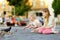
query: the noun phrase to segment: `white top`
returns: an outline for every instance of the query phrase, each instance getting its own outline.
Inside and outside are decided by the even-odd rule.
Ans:
[[[35,27],[37,27],[37,23],[38,24],[42,25],[39,20],[36,19],[32,22],[29,23],[31,24]]]
[[[52,25],[53,19],[55,22],[54,18],[55,17],[50,16],[49,19],[48,26]],[[55,23],[53,29],[52,27],[52,31],[55,31],[56,25],[56,23]]]
[[[49,17],[48,26],[52,25],[52,20],[53,22],[54,17],[51,16]]]

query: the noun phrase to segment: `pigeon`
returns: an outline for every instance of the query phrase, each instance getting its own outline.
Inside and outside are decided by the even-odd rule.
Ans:
[[[0,31],[8,32],[12,29],[11,28],[10,26],[9,28],[3,29]]]

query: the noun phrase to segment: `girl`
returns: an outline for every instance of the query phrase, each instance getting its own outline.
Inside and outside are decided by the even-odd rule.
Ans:
[[[48,9],[44,9],[43,11],[43,15],[44,25],[43,26],[33,30],[35,31],[33,32],[36,32],[44,34],[54,33],[58,33],[58,31],[55,31],[54,28],[55,24],[54,19],[50,14]]]
[[[39,20],[36,19],[36,15],[34,14],[30,14],[28,15],[29,23],[25,28],[24,26],[24,29],[29,28],[34,29],[39,27],[42,26],[42,25]],[[32,32],[33,32],[33,31],[32,30]]]

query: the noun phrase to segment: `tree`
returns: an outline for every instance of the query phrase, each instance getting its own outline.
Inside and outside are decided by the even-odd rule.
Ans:
[[[29,0],[6,0],[9,1],[9,5],[11,5],[15,6],[15,11],[16,15],[24,15],[24,12],[28,11],[29,9],[30,11],[31,6],[26,4],[28,1]]]
[[[59,13],[60,15],[60,0],[54,0],[52,6],[54,10],[55,15],[56,17]]]

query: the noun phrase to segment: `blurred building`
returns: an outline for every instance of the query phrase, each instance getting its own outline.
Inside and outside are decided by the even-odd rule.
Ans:
[[[6,1],[8,0],[0,0],[0,16],[6,16],[6,17],[11,15],[12,7],[7,4],[10,3]]]
[[[46,0],[29,0],[28,5],[29,5],[33,6],[31,7],[31,11],[27,12],[29,13],[40,13],[41,11],[42,10],[46,8],[48,8],[48,6],[46,2]],[[38,14],[38,15],[39,15],[40,14]]]
[[[30,9],[35,10],[39,10],[45,8],[49,7],[48,6],[46,2],[46,0],[29,0],[29,5],[32,5],[32,8]]]

